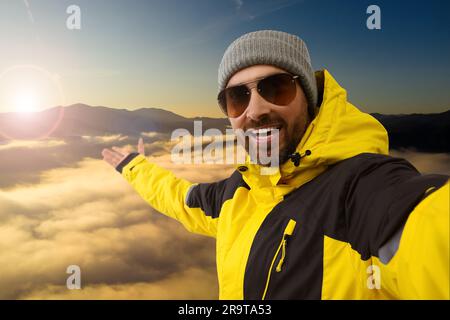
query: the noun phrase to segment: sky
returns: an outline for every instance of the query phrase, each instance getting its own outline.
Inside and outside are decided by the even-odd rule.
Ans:
[[[440,112],[450,109],[450,18],[450,3],[446,1],[369,1],[305,0],[301,1],[195,0],[174,1],[108,0],[0,0],[0,112],[37,111],[57,105],[80,103],[132,110],[145,107],[159,107],[188,117],[199,116],[223,117],[216,103],[217,87],[217,71],[223,52],[234,39],[247,32],[264,29],[275,29],[299,35],[308,44],[314,70],[326,68],[348,92],[350,101],[364,111],[387,113]],[[11,140],[0,143],[0,299],[34,299],[45,298],[68,299],[216,299],[218,292],[214,240],[189,233],[180,224],[157,213],[101,158],[100,150],[115,145],[130,149],[135,147],[136,138],[117,134],[27,141]],[[151,132],[144,136],[147,158],[192,182],[218,181],[230,175],[234,167],[223,165],[175,165],[170,156],[173,145],[166,134]],[[450,154],[431,154],[394,150],[392,155],[409,159],[422,173],[449,173]],[[82,290],[68,290],[66,286],[66,267],[77,264],[82,270]],[[381,9],[381,30],[366,29],[367,7],[376,3]],[[81,30],[69,30],[65,24],[70,15],[66,11],[73,4],[81,9]]]
[[[133,110],[144,107],[159,107],[188,117],[199,116],[222,117],[216,102],[217,88],[217,71],[223,52],[234,39],[247,32],[264,29],[273,29],[296,34],[308,44],[314,70],[326,68],[348,92],[349,100],[363,111],[392,114],[403,113],[432,113],[450,110],[450,21],[449,17],[450,5],[449,1],[340,1],[336,0],[270,1],[231,0],[217,1],[195,0],[176,1],[172,0],[151,1],[81,0],[0,0],[0,112],[25,111],[36,111],[54,106],[81,103]],[[379,5],[381,12],[381,30],[370,30],[366,27],[367,7],[372,4]],[[81,29],[69,30],[65,24],[70,15],[66,10],[71,5],[78,5],[81,13]]]

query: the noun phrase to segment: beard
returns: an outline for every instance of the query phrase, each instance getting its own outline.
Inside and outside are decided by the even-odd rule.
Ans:
[[[267,156],[271,156],[273,151],[278,152],[278,166],[284,164],[295,151],[303,136],[310,122],[307,112],[305,115],[298,118],[296,122],[289,127],[286,121],[279,117],[266,117],[257,122],[253,121],[246,126],[245,130],[266,126],[273,124],[281,125],[281,130],[284,130],[283,141],[278,141],[277,147],[279,147],[278,150],[271,150],[271,143],[267,144],[264,150]],[[256,159],[252,159],[262,166],[268,167],[274,165],[271,163],[265,163],[260,161],[262,157],[260,148],[258,146],[255,152],[254,145],[253,146],[253,155],[256,154]],[[252,154],[250,150],[251,144],[248,136],[245,135],[243,143],[248,154]]]
[[[279,155],[279,161],[280,165],[284,163],[289,160],[291,155],[296,152],[297,147],[304,135],[308,127],[310,122],[309,118],[308,116],[306,120],[300,119],[295,123],[291,131],[292,132],[286,132],[285,142],[284,146],[280,148]]]

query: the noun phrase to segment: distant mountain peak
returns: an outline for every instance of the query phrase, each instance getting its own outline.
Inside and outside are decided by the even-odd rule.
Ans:
[[[143,132],[150,132],[171,133],[174,129],[184,128],[192,133],[194,121],[202,121],[202,129],[216,128],[225,133],[226,129],[229,125],[229,120],[225,118],[218,118],[200,117],[186,118],[175,113],[161,108],[151,108],[147,107],[134,110],[94,106],[80,103],[63,107],[64,112],[61,122],[52,133],[52,137],[62,138],[66,137],[120,134],[126,136],[139,136]],[[433,152],[450,152],[450,110],[441,113],[429,114],[387,115],[376,113],[371,114],[388,130],[390,147],[394,149],[403,148],[413,148],[418,151]],[[39,116],[28,119],[26,123],[18,123],[18,113],[0,113],[0,128],[11,137],[20,138],[35,137],[52,127],[60,114],[60,107],[53,107],[40,112]],[[0,140],[5,138],[0,133]]]

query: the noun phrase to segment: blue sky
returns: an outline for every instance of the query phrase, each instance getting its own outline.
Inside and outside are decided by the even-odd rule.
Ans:
[[[217,91],[217,68],[223,53],[229,43],[244,33],[261,29],[274,29],[293,33],[303,38],[308,45],[314,69],[327,68],[340,84],[347,89],[350,101],[364,111],[387,113],[439,112],[450,109],[450,3],[446,1],[340,1],[336,0],[272,1],[257,1],[237,0],[221,1],[189,0],[182,1],[52,0],[0,0],[0,37],[4,40],[0,52],[0,83],[8,81],[13,72],[5,73],[8,68],[19,65],[36,66],[55,76],[65,97],[50,99],[51,83],[40,91],[42,101],[69,104],[78,102],[120,108],[161,107],[186,116],[222,116],[215,102]],[[67,30],[66,25],[66,8],[74,3],[81,8],[81,30]],[[366,8],[374,3],[381,8],[381,30],[367,30],[366,25]],[[14,110],[12,105],[0,105],[0,112]]]

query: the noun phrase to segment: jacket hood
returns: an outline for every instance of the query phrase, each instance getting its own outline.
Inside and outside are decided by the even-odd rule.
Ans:
[[[388,154],[388,135],[384,127],[372,116],[359,110],[347,101],[347,94],[345,89],[340,86],[327,70],[315,72],[319,93],[319,100],[320,106],[315,109],[315,117],[308,127],[300,142],[295,150],[302,156],[297,166],[290,159],[276,168],[267,168],[250,162],[250,158],[247,154],[245,166],[237,166],[244,180],[251,188],[280,187],[284,189],[282,195],[315,178],[329,166],[362,153],[369,153]],[[284,183],[279,184],[280,180]]]

